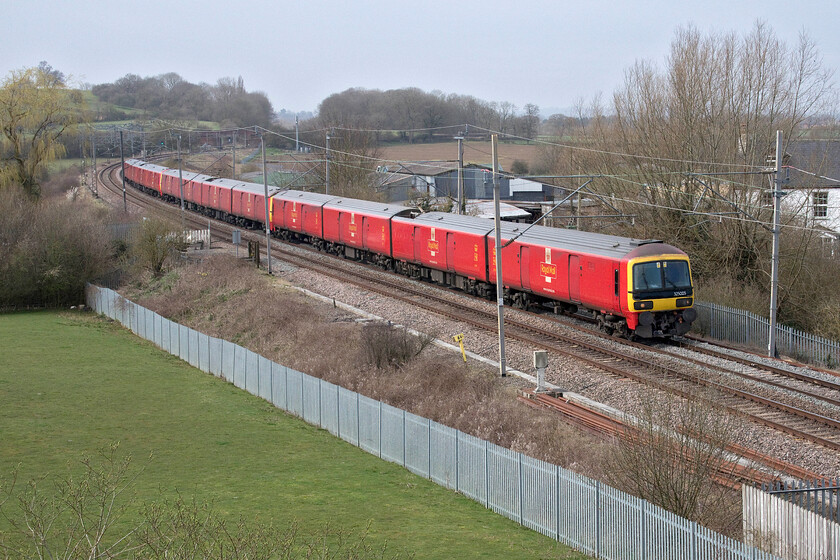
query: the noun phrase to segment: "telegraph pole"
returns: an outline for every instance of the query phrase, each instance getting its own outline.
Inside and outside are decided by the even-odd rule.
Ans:
[[[500,201],[500,187],[498,177],[499,166],[498,161],[498,135],[494,133],[491,137],[493,172],[495,243],[496,285],[497,291],[498,317],[499,341],[499,351],[500,373],[501,377],[506,377],[506,365],[504,335],[504,319],[503,315],[504,299],[504,290],[502,276]]]
[[[299,145],[299,119],[297,114],[295,117],[295,140],[296,152],[300,152]]]
[[[775,173],[772,192],[774,205],[773,228],[771,287],[770,320],[768,342],[768,357],[777,357],[776,338],[777,308],[778,292],[779,247],[781,198],[783,194],[780,189],[782,181],[782,130],[776,132],[776,152]]]
[[[93,169],[93,180],[92,184],[94,188],[94,195],[98,197],[98,186],[96,174],[96,156],[95,133],[95,129],[92,129],[91,134],[92,155]]]
[[[326,134],[325,155],[325,194],[329,194],[330,180],[330,171],[329,158],[330,160],[329,151],[330,147],[329,145],[330,141],[330,137],[329,133]]]
[[[262,164],[263,168],[264,196],[265,206],[265,223],[268,270],[269,275],[272,273],[271,258],[271,252],[270,225],[268,188],[267,183],[267,175],[266,156],[264,140],[264,135],[261,133]]]
[[[235,166],[236,162],[235,153],[236,135],[236,131],[234,131],[233,134],[232,141],[233,139],[232,146],[232,179],[236,179]]]
[[[120,138],[120,155],[121,159],[122,179],[123,198],[124,206],[124,212],[127,212],[126,192],[125,175],[125,163],[123,151],[123,132],[121,129],[119,134]]]
[[[179,175],[180,197],[181,221],[181,225],[182,235],[185,235],[185,220],[184,213],[185,209],[184,202],[184,189],[182,172],[181,151],[181,135],[179,134],[177,138],[178,164]]]
[[[458,142],[458,164],[457,187],[457,201],[458,207],[457,214],[463,214],[465,206],[464,201],[464,194],[463,161],[463,143],[464,138],[462,136],[454,137]]]

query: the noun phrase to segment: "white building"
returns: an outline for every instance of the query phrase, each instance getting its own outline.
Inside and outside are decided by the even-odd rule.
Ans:
[[[784,208],[788,211],[797,213],[807,218],[808,225],[825,231],[823,237],[833,246],[840,240],[840,142],[833,140],[801,140],[791,146],[784,162],[789,175],[789,182],[781,187],[786,194],[782,200]]]

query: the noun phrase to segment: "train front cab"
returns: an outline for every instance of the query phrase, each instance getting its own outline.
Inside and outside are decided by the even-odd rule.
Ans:
[[[627,261],[627,324],[639,337],[646,338],[665,336],[685,335],[690,329],[691,324],[696,318],[696,312],[693,308],[694,297],[689,258],[679,250],[665,245],[674,251],[632,258]]]

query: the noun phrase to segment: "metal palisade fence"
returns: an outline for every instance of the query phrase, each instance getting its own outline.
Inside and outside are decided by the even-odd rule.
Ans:
[[[771,550],[786,560],[831,560],[840,558],[840,525],[821,515],[784,498],[745,484],[742,488],[742,499],[744,532],[746,540]]]
[[[596,558],[616,560],[773,560],[777,557],[714,532],[635,497],[568,470],[501,447],[274,362],[233,343],[214,338],[174,322],[129,301],[110,289],[88,286],[87,302],[95,310],[121,323],[138,335],[203,371],[215,375],[383,459],[400,464],[412,472],[465,495],[500,514]]]
[[[698,318],[693,328],[712,338],[752,347],[766,349],[768,344],[769,320],[745,310],[731,308],[711,303],[696,302],[695,307],[698,313]],[[777,324],[776,331],[776,344],[779,352],[803,361],[831,367],[840,366],[840,342],[835,341]]]

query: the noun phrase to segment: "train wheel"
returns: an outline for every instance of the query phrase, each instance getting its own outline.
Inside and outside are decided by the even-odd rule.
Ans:
[[[604,320],[603,316],[599,314],[597,318],[598,329],[608,335],[612,336],[616,330],[611,326]]]

